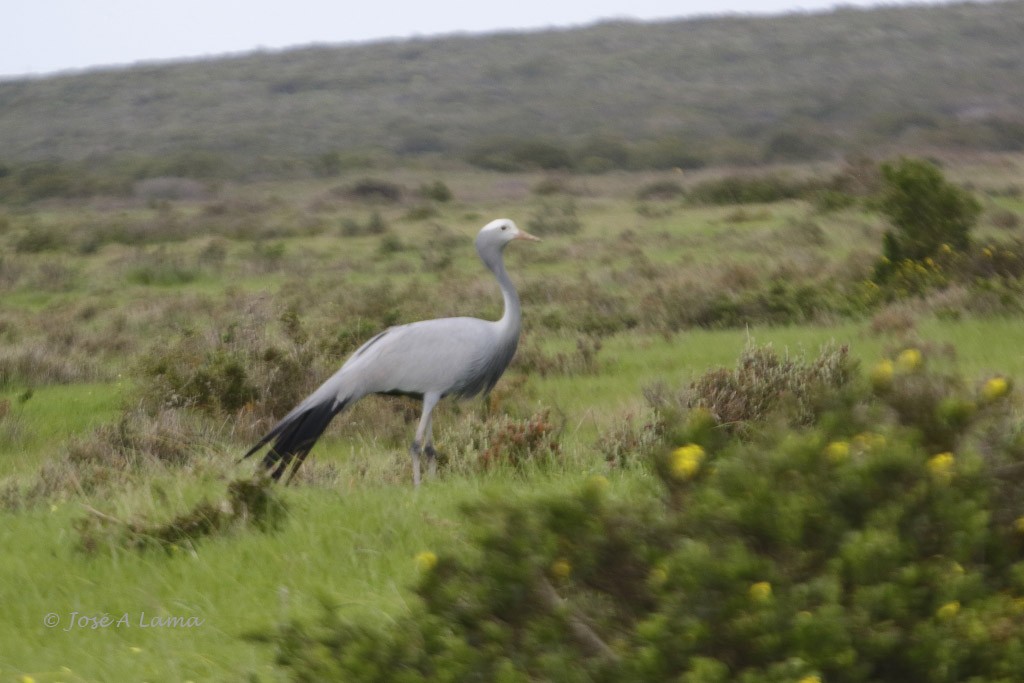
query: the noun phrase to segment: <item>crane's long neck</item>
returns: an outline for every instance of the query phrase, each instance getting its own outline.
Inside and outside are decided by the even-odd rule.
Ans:
[[[480,256],[484,263],[493,273],[500,287],[504,301],[504,312],[502,318],[496,322],[503,335],[513,339],[518,339],[521,323],[521,310],[520,301],[516,290],[505,268],[501,252],[499,249],[480,251]]]

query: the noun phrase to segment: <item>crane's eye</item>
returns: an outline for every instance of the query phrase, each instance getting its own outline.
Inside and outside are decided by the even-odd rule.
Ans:
[[[508,229],[508,225],[507,224],[503,224],[500,229],[504,231]]]

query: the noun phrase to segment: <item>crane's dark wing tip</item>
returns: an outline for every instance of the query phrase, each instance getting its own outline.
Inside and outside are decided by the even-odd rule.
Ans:
[[[242,457],[242,461],[257,452],[268,443],[272,443],[261,463],[275,481],[279,480],[291,464],[290,481],[328,425],[333,417],[346,408],[347,402],[341,402],[336,404],[332,401],[313,405],[306,409],[286,417],[278,424]]]

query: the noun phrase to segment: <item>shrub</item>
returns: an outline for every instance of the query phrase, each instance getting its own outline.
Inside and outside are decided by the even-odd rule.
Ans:
[[[497,138],[480,142],[469,151],[466,158],[470,163],[479,167],[505,172],[540,169],[547,170],[572,168],[572,158],[568,151],[556,143],[541,139]]]
[[[421,247],[420,255],[424,269],[429,272],[439,273],[447,271],[452,264],[459,247],[463,244],[458,235],[446,227],[439,225],[432,225],[425,242]]]
[[[347,217],[341,220],[341,232],[343,236],[349,237],[353,237],[373,235],[383,235],[388,233],[389,226],[379,211],[375,211],[370,214],[365,223],[362,224],[354,219]]]
[[[576,204],[571,199],[557,204],[551,203],[544,203],[527,221],[527,227],[530,232],[539,236],[564,235],[575,235],[581,230],[582,226],[576,212]]]
[[[354,199],[373,202],[395,203],[401,200],[403,192],[401,186],[392,182],[376,179],[366,178],[356,182],[346,190],[345,194]]]
[[[552,173],[546,175],[534,184],[531,190],[533,194],[544,197],[562,194],[567,195],[577,194],[578,192],[570,183],[568,179],[565,175]]]
[[[882,165],[882,172],[884,181],[879,206],[892,225],[892,229],[885,234],[882,251],[889,263],[898,264],[905,260],[918,261],[938,255],[944,244],[956,252],[965,252],[970,242],[970,232],[981,210],[980,204],[971,194],[949,183],[935,165],[923,160],[903,158],[897,162]]]
[[[207,199],[210,194],[208,188],[204,183],[190,178],[170,177],[157,177],[138,181],[133,188],[134,196],[151,202],[159,200],[191,200],[195,201]]]
[[[191,282],[197,279],[199,274],[196,269],[185,264],[180,257],[168,255],[167,250],[162,246],[153,251],[141,253],[133,259],[132,263],[125,273],[125,279],[130,283],[149,286],[171,287]]]
[[[663,391],[652,390],[647,393],[648,401],[663,423],[670,422],[680,414],[697,409],[705,411],[723,430],[738,434],[748,434],[768,418],[779,415],[791,426],[807,425],[816,420],[834,397],[851,383],[857,367],[846,346],[824,346],[817,357],[809,359],[801,355],[780,355],[770,346],[758,346],[750,344],[742,352],[735,367],[711,369],[692,381],[683,393],[674,396]]]
[[[1003,230],[1015,230],[1020,227],[1021,223],[1020,216],[1012,211],[1007,209],[999,209],[992,212],[989,218],[992,225]]]
[[[297,680],[424,681],[737,681],[744,683],[913,681],[1013,680],[1024,665],[1024,498],[1019,493],[1024,474],[1024,451],[1006,419],[1012,390],[1006,380],[989,379],[977,393],[963,383],[934,384],[947,401],[987,399],[973,413],[942,407],[956,435],[953,451],[938,453],[918,438],[918,413],[892,418],[891,407],[906,388],[903,380],[928,378],[927,364],[912,355],[900,358],[886,382],[857,382],[847,405],[798,428],[764,427],[755,440],[707,440],[715,432],[678,425],[677,440],[652,458],[658,485],[613,496],[608,480],[594,476],[576,491],[516,503],[492,499],[466,509],[470,548],[460,542],[456,552],[425,551],[409,561],[418,567],[417,597],[409,612],[379,624],[345,618],[328,602],[318,620],[295,619],[268,636],[277,642],[277,660]]]
[[[205,537],[251,526],[261,531],[270,531],[279,528],[287,511],[285,503],[274,490],[272,480],[266,476],[249,479],[237,479],[228,483],[226,500],[214,502],[204,499],[185,512],[165,522],[150,522],[146,520],[121,520],[95,510],[89,509],[90,515],[76,520],[80,548],[92,553],[105,545],[124,547],[136,550],[159,549],[169,552],[180,550],[181,546],[189,547]]]
[[[695,185],[688,194],[690,200],[699,204],[724,205],[758,203],[767,203],[798,198],[811,194],[818,189],[818,185],[809,181],[799,181],[776,175],[732,175],[704,181]]]
[[[77,436],[63,445],[57,457],[48,460],[24,483],[12,479],[0,494],[0,505],[6,509],[17,509],[76,496],[101,496],[123,487],[141,474],[149,477],[165,468],[180,468],[195,465],[198,452],[195,444],[210,443],[218,429],[194,415],[171,409],[162,409],[150,413],[134,408],[125,411],[114,421],[97,426],[90,433]]]
[[[545,467],[561,462],[562,452],[560,441],[564,425],[552,419],[550,409],[541,409],[521,418],[497,411],[495,406],[509,397],[491,395],[491,407],[484,412],[465,415],[460,420],[447,422],[438,441],[442,449],[451,448],[450,452],[443,450],[438,457],[446,470],[464,473],[476,473],[488,470],[507,468],[522,470],[528,467]]]
[[[527,345],[520,349],[514,358],[514,367],[528,374],[543,377],[554,375],[596,374],[599,370],[600,365],[597,357],[602,348],[601,340],[595,337],[581,336],[576,339],[575,352],[567,352],[546,353],[537,346]]]
[[[641,201],[652,200],[670,200],[680,197],[685,194],[684,190],[677,182],[670,180],[659,180],[647,184],[640,188],[637,193],[636,198]]]
[[[249,318],[244,323],[229,322],[219,329],[202,334],[188,330],[179,338],[152,350],[143,357],[141,391],[143,403],[149,410],[188,407],[214,417],[234,416],[243,435],[261,430],[293,407],[326,375],[324,350],[314,345],[294,309],[281,313],[279,333],[270,322]]]
[[[35,225],[25,232],[14,241],[14,250],[19,253],[38,253],[60,249],[66,238],[61,236],[57,231],[51,228]]]
[[[453,194],[450,188],[441,180],[436,180],[430,183],[422,183],[417,192],[421,198],[441,203],[446,203],[452,201]]]
[[[481,444],[482,448],[479,453],[478,462],[485,469],[497,466],[511,466],[519,470],[529,463],[544,464],[553,462],[561,456],[559,440],[561,428],[552,421],[548,410],[535,413],[524,421],[503,416],[489,422],[487,433]]]

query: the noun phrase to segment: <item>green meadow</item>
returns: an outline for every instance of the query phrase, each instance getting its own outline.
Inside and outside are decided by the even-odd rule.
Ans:
[[[282,624],[314,614],[326,598],[350,618],[385,624],[410,610],[419,552],[473,552],[462,506],[483,501],[517,501],[574,490],[596,473],[608,477],[610,498],[624,500],[655,485],[649,466],[620,467],[609,455],[612,446],[653,418],[652,393],[680,393],[711,368],[733,368],[745,348],[768,345],[782,356],[815,357],[824,346],[846,346],[864,376],[880,360],[917,347],[929,365],[956,371],[975,384],[997,374],[1024,379],[1024,306],[1017,260],[1024,209],[1024,156],[945,158],[946,177],[970,188],[982,205],[964,278],[941,271],[879,292],[872,279],[888,225],[869,189],[851,190],[849,164],[779,166],[743,174],[725,169],[584,175],[418,169],[349,173],[331,179],[219,184],[200,198],[88,198],[0,206],[0,576],[0,681],[286,681],[271,633]],[[434,420],[438,448],[445,454],[438,477],[413,490],[407,448],[418,417],[417,404],[403,399],[369,398],[333,424],[293,485],[272,492],[287,508],[278,526],[264,531],[238,519],[216,533],[157,546],[135,543],[122,530],[174,520],[204,500],[223,501],[229,483],[254,473],[254,464],[237,459],[274,421],[328,376],[362,341],[387,325],[447,315],[500,316],[501,296],[471,246],[477,229],[499,215],[509,217],[544,241],[510,246],[505,261],[523,299],[524,331],[516,361],[489,398],[441,405]],[[515,458],[503,434],[507,425],[542,424],[537,443]],[[751,201],[721,188],[754,185],[766,178],[791,189]],[[358,191],[368,176],[397,190],[397,198]],[[442,202],[423,189],[441,181],[452,197]]]

